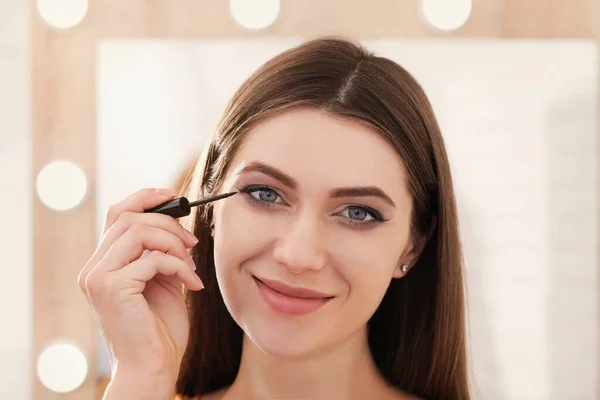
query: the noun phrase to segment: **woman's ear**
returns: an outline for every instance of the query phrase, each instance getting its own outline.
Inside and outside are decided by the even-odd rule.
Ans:
[[[401,278],[407,274],[407,273],[410,269],[411,268],[409,264],[399,263],[398,264],[393,273],[393,278]]]
[[[416,240],[416,242],[412,240],[404,253],[401,257],[393,273],[393,278],[401,278],[405,276],[412,267],[417,263],[418,259],[437,227],[437,217],[433,216],[431,224],[427,232]]]

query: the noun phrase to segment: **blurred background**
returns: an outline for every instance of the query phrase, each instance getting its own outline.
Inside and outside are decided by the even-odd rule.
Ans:
[[[217,122],[230,96],[246,77],[270,57],[305,40],[327,33],[356,38],[373,51],[398,62],[417,78],[429,96],[444,134],[454,174],[467,270],[469,354],[474,399],[498,400],[597,399],[599,394],[598,281],[598,152],[598,60],[600,0],[183,0],[178,2],[133,0],[0,0],[0,206],[6,211],[0,219],[0,399],[101,399],[109,371],[106,353],[88,305],[77,284],[77,273],[95,249],[107,207],[142,187],[177,187]]]

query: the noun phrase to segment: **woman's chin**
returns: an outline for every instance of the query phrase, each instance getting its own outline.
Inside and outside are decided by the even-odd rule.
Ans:
[[[323,346],[322,337],[318,340],[309,333],[305,331],[286,332],[275,329],[270,329],[265,326],[261,328],[246,331],[248,338],[254,346],[264,353],[272,356],[288,358],[303,358],[318,351],[319,348]]]
[[[314,353],[314,349],[307,346],[300,346],[296,344],[285,344],[263,343],[253,341],[254,345],[264,353],[274,357],[293,359],[300,359],[305,358],[309,356]]]

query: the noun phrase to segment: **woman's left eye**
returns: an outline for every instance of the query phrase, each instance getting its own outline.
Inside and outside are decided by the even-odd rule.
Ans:
[[[350,206],[343,211],[342,211],[341,215],[350,219],[357,222],[363,223],[377,221],[383,221],[383,219],[379,213],[369,208],[358,206]]]

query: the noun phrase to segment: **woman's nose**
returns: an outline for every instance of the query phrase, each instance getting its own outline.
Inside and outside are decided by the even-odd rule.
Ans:
[[[323,243],[323,229],[320,222],[317,218],[304,216],[298,216],[295,220],[276,242],[273,254],[274,259],[281,264],[287,267],[291,271],[298,274],[307,271],[319,271],[324,268],[326,260],[325,251]]]

